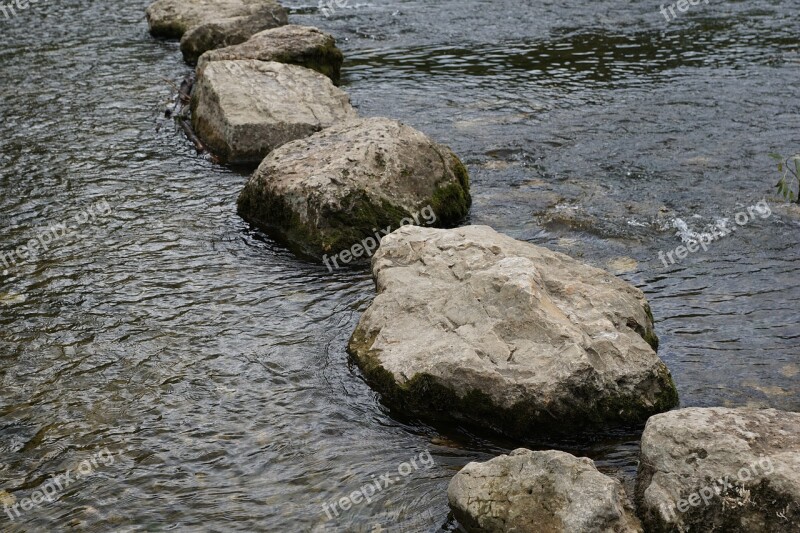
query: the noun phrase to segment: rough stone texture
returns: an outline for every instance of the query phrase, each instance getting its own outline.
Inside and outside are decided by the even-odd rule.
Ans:
[[[198,60],[198,70],[202,69],[209,61],[252,59],[263,61],[273,61],[298,65],[315,70],[329,77],[335,84],[339,83],[343,54],[336,46],[334,37],[313,27],[289,25],[257,33],[244,43],[206,52]]]
[[[192,93],[191,106],[193,127],[198,136],[225,161],[236,164],[258,164],[272,150],[290,141],[306,137],[337,122],[356,117],[347,95],[333,85],[329,79],[320,73],[299,66],[253,60],[215,61],[207,64],[199,74]]]
[[[449,148],[435,143],[422,133],[396,121],[383,118],[371,118],[339,124],[303,140],[287,144],[269,155],[251,178],[239,198],[238,207],[241,216],[286,241],[299,252],[314,256],[336,253],[371,237],[377,248],[376,230],[381,229],[387,233],[400,226],[404,219],[415,214],[422,224],[419,213],[432,211],[436,218],[433,224],[445,226],[455,224],[466,216],[471,202],[467,170]]]
[[[213,49],[242,43],[258,32],[287,24],[288,20],[287,10],[274,0],[157,0],[145,10],[151,34],[155,36],[181,39],[181,49],[187,62],[194,63],[203,52]]]
[[[525,449],[518,449],[507,455],[502,455],[483,463],[470,462],[451,481],[448,488],[448,500],[456,518],[469,533],[537,532],[542,533],[640,533],[642,530],[620,482],[600,473],[589,458],[578,458],[560,451],[532,451]]]
[[[385,237],[371,264],[378,294],[361,319],[347,347],[369,382],[391,406],[427,418],[462,421],[525,438],[546,431],[556,433],[612,423],[642,423],[651,415],[677,405],[677,394],[670,373],[653,349],[657,342],[649,306],[640,290],[606,272],[581,263],[565,255],[502,235],[487,226],[470,226],[449,230],[406,226]]]
[[[640,463],[636,488],[638,509],[648,531],[655,533],[668,532],[701,532],[716,531],[728,533],[763,532],[800,532],[800,413],[785,412],[774,410],[711,408],[687,408],[655,416],[648,421],[642,439]]]

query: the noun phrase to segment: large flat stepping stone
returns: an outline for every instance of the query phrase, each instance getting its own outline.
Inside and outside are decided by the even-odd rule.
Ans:
[[[448,488],[448,500],[455,516],[468,533],[510,533],[533,532],[560,533],[641,533],[642,529],[620,482],[599,472],[590,459],[576,457],[560,451],[536,451],[517,449],[507,455],[502,455],[483,463],[472,462],[465,466],[451,481]]]
[[[244,43],[205,52],[198,61],[198,69],[202,69],[210,61],[250,59],[294,64],[315,70],[329,77],[335,84],[339,83],[343,54],[336,46],[334,37],[313,27],[293,25],[288,25],[255,34]]]
[[[370,383],[390,406],[427,419],[457,421],[523,438],[539,437],[543,432],[569,432],[612,424],[643,423],[649,416],[677,405],[678,397],[670,373],[653,349],[656,343],[651,312],[642,291],[610,274],[562,254],[500,234],[487,226],[470,226],[448,230],[406,226],[385,237],[371,263],[378,293],[351,337],[348,350]]]
[[[422,133],[397,121],[384,118],[370,118],[341,123],[305,139],[287,144],[271,153],[262,163],[246,185],[238,200],[238,211],[242,217],[287,243],[300,253],[323,259],[331,270],[358,258],[364,261],[377,247],[381,237],[404,224],[420,224],[444,226],[455,224],[466,216],[471,202],[467,171],[455,154],[447,147],[436,143]]]
[[[192,65],[204,51],[242,43],[255,34],[268,29],[288,24],[288,15],[286,9],[274,0],[157,0],[145,10],[151,34],[155,36],[181,39],[181,48],[185,60]]]
[[[640,462],[636,488],[636,498],[640,514],[648,531],[660,532],[665,531],[747,533],[753,532],[800,533],[800,413],[742,408],[716,408],[687,408],[655,416],[648,421],[642,438]]]
[[[274,149],[290,141],[303,138],[339,122],[357,116],[350,104],[348,95],[333,85],[329,78],[315,71],[294,65],[254,60],[211,61],[198,74],[191,98],[192,123],[196,133],[210,149],[228,163],[239,164],[258,164]]]

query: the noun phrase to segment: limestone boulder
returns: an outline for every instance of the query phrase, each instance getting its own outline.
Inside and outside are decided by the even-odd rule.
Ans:
[[[517,449],[509,454],[500,456],[483,463],[472,462],[463,468],[451,481],[448,488],[448,500],[455,516],[468,533],[508,533],[531,532],[562,533],[641,533],[642,529],[620,482],[599,472],[590,459],[576,457],[560,451],[536,451]]]
[[[742,408],[688,408],[657,415],[648,420],[642,439],[640,462],[636,487],[636,499],[640,515],[648,531],[655,533],[723,531],[733,533],[765,532],[784,533],[800,531],[800,413]]]
[[[342,252],[343,264],[353,259],[348,249],[362,259],[374,251],[381,236],[405,224],[444,226],[455,224],[466,216],[471,202],[467,171],[456,155],[447,147],[436,143],[422,133],[397,121],[384,118],[369,118],[337,124],[310,137],[284,145],[271,153],[262,163],[246,185],[238,200],[238,211],[243,218],[286,242],[298,252],[323,259],[330,268],[343,266],[338,260],[327,256]]]
[[[668,369],[655,353],[656,339],[650,307],[641,291],[607,272],[548,249],[505,236],[484,225],[444,230],[406,226],[385,237],[371,262],[378,294],[361,318],[347,348],[369,382],[391,407],[429,419],[461,422],[523,438],[614,424],[642,423],[650,416],[676,406],[677,393]]]
[[[335,84],[339,83],[343,54],[337,47],[333,36],[313,27],[294,25],[287,25],[257,33],[244,43],[205,52],[198,61],[198,71],[211,61],[249,59],[294,64],[315,70],[329,77]]]
[[[252,60],[210,61],[199,73],[192,92],[191,105],[193,128],[210,149],[228,163],[257,165],[274,149],[288,142],[305,137],[337,123],[357,116],[350,104],[348,95],[333,85],[329,78],[317,72],[299,66]]]
[[[274,0],[156,0],[145,10],[151,34],[160,37],[181,39],[181,49],[186,61],[193,64],[202,53],[208,50],[234,45],[244,42],[256,33],[287,24],[288,16],[286,9]]]

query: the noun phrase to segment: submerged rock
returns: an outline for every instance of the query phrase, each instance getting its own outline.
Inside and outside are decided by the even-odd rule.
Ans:
[[[262,163],[248,182],[239,198],[238,211],[243,218],[283,239],[299,251],[316,257],[358,247],[355,257],[368,256],[377,246],[381,233],[388,233],[405,223],[415,223],[448,226],[456,223],[466,216],[471,202],[467,170],[449,148],[435,143],[422,133],[396,121],[383,118],[355,120],[333,126],[306,139],[287,144],[271,153]]]
[[[206,52],[198,60],[198,70],[202,69],[207,62],[225,60],[252,59],[263,61],[273,61],[298,65],[315,70],[329,77],[335,84],[339,83],[343,54],[336,46],[334,37],[313,27],[288,25],[257,33],[244,43]]]
[[[636,487],[636,497],[639,514],[648,530],[656,533],[721,531],[734,533],[757,532],[800,532],[800,413],[784,412],[771,409],[687,408],[655,416],[648,421],[642,438],[640,463]]]
[[[602,270],[581,263],[565,255],[502,235],[485,225],[443,230],[408,226],[384,238],[372,264],[378,294],[361,319],[347,347],[370,384],[379,391],[390,406],[427,418],[461,421],[524,438],[540,435],[542,431],[558,432],[612,423],[642,423],[651,415],[677,405],[677,393],[669,371],[653,350],[657,343],[649,306],[640,290]]]
[[[642,531],[620,482],[600,473],[589,458],[578,458],[560,451],[532,451],[525,449],[518,449],[507,455],[502,455],[483,463],[472,462],[465,466],[451,481],[448,488],[449,504],[460,524],[470,533],[542,532],[557,533],[638,533]]]
[[[210,149],[227,162],[237,164],[258,164],[272,150],[290,141],[306,137],[337,122],[357,116],[350,104],[348,95],[335,87],[327,77],[315,71],[294,65],[254,60],[211,61],[199,72],[192,94],[191,105],[193,129]]]
[[[145,10],[151,34],[155,36],[181,39],[181,48],[186,62],[193,63],[204,51],[242,43],[258,32],[288,24],[287,10],[274,0],[157,0]]]

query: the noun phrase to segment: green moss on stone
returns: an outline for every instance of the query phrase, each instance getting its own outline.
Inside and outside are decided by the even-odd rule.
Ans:
[[[466,168],[460,160],[454,155],[452,155],[453,172],[458,180],[462,188],[467,192],[469,191],[470,187],[470,182],[468,172]]]
[[[362,371],[368,383],[381,394],[385,403],[394,409],[434,421],[460,421],[477,427],[486,428],[518,438],[530,437],[542,433],[558,434],[579,429],[606,427],[610,424],[641,424],[653,415],[675,407],[678,402],[677,392],[666,367],[654,379],[656,383],[645,384],[643,388],[658,387],[659,392],[653,404],[639,398],[601,396],[596,389],[588,387],[584,390],[571,390],[566,402],[548,405],[531,398],[520,401],[509,408],[499,406],[485,393],[479,390],[455,391],[442,384],[436,377],[429,374],[417,374],[401,385],[391,373],[382,367],[372,346],[377,334],[365,338],[358,328],[348,343],[348,353]]]
[[[440,155],[445,168],[450,170],[457,179],[457,183],[453,183],[449,174],[446,170],[441,182],[445,184],[437,187],[432,196],[431,206],[436,214],[437,219],[436,224],[442,227],[451,227],[456,225],[464,219],[468,214],[472,201],[469,191],[469,176],[466,168],[454,154],[449,153],[449,166],[446,162],[445,156]]]
[[[311,243],[315,242],[318,238],[286,202],[282,198],[264,194],[256,195],[251,187],[246,186],[237,200],[237,212],[245,220],[264,230],[278,241],[282,242],[301,255],[314,255]]]
[[[643,325],[632,319],[629,318],[626,325],[642,337],[652,348],[656,353],[659,345],[659,340],[654,330],[654,319],[649,304],[645,303],[644,308],[648,321]]]
[[[318,258],[326,254],[331,255],[351,247],[369,237],[375,237],[376,230],[390,227],[394,229],[400,227],[401,220],[410,216],[408,211],[385,200],[381,201],[379,205],[370,200],[364,191],[351,193],[340,201],[341,209],[332,210],[324,208],[320,214],[310,213],[309,219],[324,221],[324,225],[318,227],[308,223],[297,214],[283,199],[267,194],[254,195],[250,187],[245,187],[237,202],[238,214],[246,220],[262,228],[278,240],[286,244],[295,251],[304,255]]]
[[[436,214],[437,220],[437,225],[448,227],[455,225],[465,218],[468,213],[471,200],[469,196],[459,184],[450,183],[450,184],[437,188],[433,194],[431,202],[431,206]]]
[[[652,329],[647,328],[642,335],[643,339],[653,348],[653,350],[657,352],[659,345],[659,339]]]
[[[376,232],[393,231],[401,227],[403,220],[414,220],[410,211],[383,198],[372,198],[363,191],[355,191],[338,201],[336,207],[308,205],[309,214],[301,216],[295,211],[298,207],[289,205],[280,198],[275,198],[261,186],[252,187],[248,184],[238,199],[238,213],[246,220],[260,227],[299,253],[316,258],[335,254],[369,238],[375,239]],[[415,211],[420,211],[430,205],[436,216],[435,226],[446,227],[455,226],[467,216],[472,201],[468,191],[469,178],[466,170],[455,155],[449,154],[450,164],[445,166],[444,174],[431,198],[421,202]],[[375,158],[378,165],[387,166],[383,153],[376,153]]]
[[[344,57],[342,52],[335,44],[335,40],[331,39],[326,44],[320,47],[310,50],[298,55],[287,55],[283,57],[276,57],[274,60],[279,62],[301,66],[314,70],[330,78],[334,85],[339,85],[340,81],[341,69]]]
[[[680,402],[676,386],[672,377],[664,364],[664,375],[662,378],[663,382],[661,390],[656,398],[655,405],[656,412],[663,412],[678,406]]]

